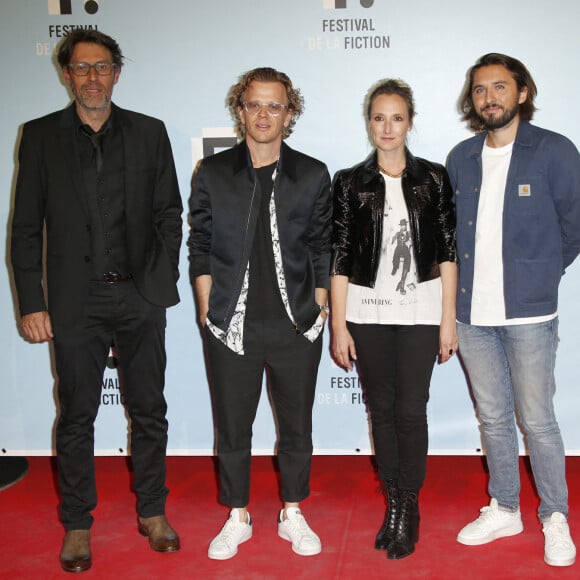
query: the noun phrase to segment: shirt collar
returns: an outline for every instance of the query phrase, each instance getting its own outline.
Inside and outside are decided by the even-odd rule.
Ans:
[[[83,134],[87,136],[91,136],[95,134],[102,135],[106,134],[113,129],[116,123],[115,122],[116,113],[114,107],[111,111],[111,113],[99,131],[95,132],[88,124],[84,124],[80,118],[77,111],[75,106],[73,109],[73,123],[76,129],[78,134]]]

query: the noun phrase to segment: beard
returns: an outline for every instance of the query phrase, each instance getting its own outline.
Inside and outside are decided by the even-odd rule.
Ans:
[[[84,108],[88,110],[104,110],[108,108],[110,104],[111,100],[111,96],[107,93],[97,96],[88,95],[81,91],[76,95],[77,102]]]
[[[96,111],[99,110],[105,110],[110,106],[112,94],[112,90],[100,83],[87,84],[80,86],[75,86],[71,81],[70,85],[71,91],[76,101],[83,109]],[[101,93],[95,95],[88,92],[87,89],[90,87],[97,87],[101,89]]]
[[[516,103],[513,108],[507,110],[503,108],[503,113],[498,116],[483,116],[483,111],[480,113],[476,113],[479,120],[486,130],[495,130],[503,128],[511,122],[516,116],[519,110],[519,103]]]

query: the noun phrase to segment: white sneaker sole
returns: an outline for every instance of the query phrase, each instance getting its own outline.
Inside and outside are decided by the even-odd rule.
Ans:
[[[214,554],[211,553],[211,546],[208,552],[208,558],[215,560],[226,560],[234,557],[238,552],[238,546],[252,538],[252,530],[251,528],[247,537],[243,537],[238,543],[238,544],[233,552],[224,554],[220,553]]]
[[[462,544],[471,546],[482,545],[489,543],[501,538],[514,536],[522,532],[523,532],[523,525],[520,521],[519,524],[508,528],[503,528],[482,537],[473,538],[471,537],[462,537],[460,532],[457,537],[457,542]]]
[[[315,555],[320,554],[322,550],[321,546],[313,548],[307,549],[302,549],[296,546],[292,543],[292,550],[297,554],[303,556],[311,556]],[[289,542],[293,540],[284,532],[280,530],[278,532],[279,537]]]
[[[545,555],[544,559],[545,563],[551,566],[559,567],[563,567],[570,566],[574,564],[576,559],[575,556],[566,560],[561,560],[551,559],[547,556]]]

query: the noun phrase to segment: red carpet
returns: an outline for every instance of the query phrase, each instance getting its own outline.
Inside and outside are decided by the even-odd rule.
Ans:
[[[80,576],[85,578],[266,579],[272,578],[345,579],[397,578],[416,579],[509,579],[580,578],[580,562],[569,568],[552,568],[543,563],[543,536],[536,514],[538,501],[526,468],[527,461],[522,460],[522,514],[525,528],[523,534],[478,547],[464,547],[454,540],[458,530],[477,515],[480,507],[488,502],[482,459],[477,457],[430,457],[426,485],[420,496],[422,522],[420,540],[415,554],[401,561],[388,561],[383,553],[373,549],[374,536],[382,520],[384,505],[369,457],[331,457],[315,456],[313,460],[311,497],[301,506],[309,522],[322,539],[323,551],[319,556],[301,557],[292,553],[290,544],[277,537],[276,519],[280,507],[276,474],[272,457],[253,458],[251,513],[254,523],[254,535],[232,560],[220,562],[207,559],[207,546],[227,517],[227,509],[217,504],[217,487],[213,459],[206,457],[168,457],[168,482],[170,489],[168,517],[181,536],[182,551],[172,554],[158,554],[150,551],[146,540],[137,533],[134,496],[130,491],[130,475],[124,458],[96,458],[99,502],[92,531],[93,568]],[[60,569],[58,557],[64,533],[57,519],[58,496],[55,487],[54,460],[46,457],[30,458],[30,473],[18,484],[0,493],[0,577],[8,579],[43,579],[72,577]],[[567,465],[571,515],[570,524],[573,537],[580,545],[580,457],[569,457]]]

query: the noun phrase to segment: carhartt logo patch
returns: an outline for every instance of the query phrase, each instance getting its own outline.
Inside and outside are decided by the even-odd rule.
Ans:
[[[520,197],[524,197],[531,196],[531,186],[528,184],[522,184],[518,185],[518,194]]]

